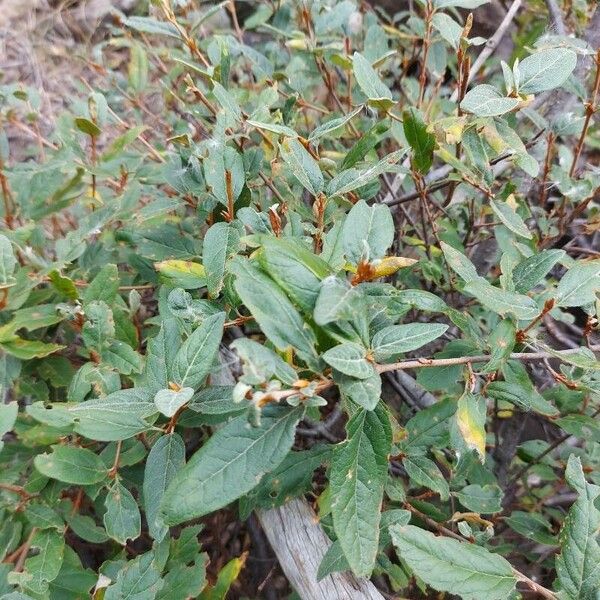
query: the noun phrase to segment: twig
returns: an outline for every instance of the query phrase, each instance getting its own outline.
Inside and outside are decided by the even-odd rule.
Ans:
[[[585,104],[585,119],[581,134],[576,147],[573,159],[569,173],[569,177],[573,177],[574,172],[581,153],[591,120],[592,117],[597,110],[597,101],[600,90],[600,49],[598,49],[596,55],[595,61],[596,65],[596,73],[594,82],[592,95],[590,101]]]
[[[378,373],[421,368],[430,368],[443,366],[464,365],[475,363],[488,362],[491,358],[490,354],[449,358],[435,359],[425,357],[387,364],[376,364],[375,368]],[[580,351],[578,348],[552,352],[511,353],[508,358],[512,360],[533,361],[546,359],[572,355]],[[286,390],[275,391],[265,395],[263,399],[265,403],[279,402],[300,393],[300,389],[290,389]],[[332,387],[334,383],[333,379],[320,380],[314,391],[318,394]],[[600,352],[600,344],[591,346],[587,349],[596,352]]]
[[[479,70],[492,53],[494,52],[501,41],[520,7],[523,0],[514,0],[495,33],[488,41],[486,45],[480,53],[472,66],[468,76],[467,83],[471,82]],[[458,99],[458,89],[456,89],[451,96],[450,100],[454,102]]]
[[[451,358],[435,359],[421,358],[408,360],[395,363],[379,365],[376,366],[378,372],[382,373],[390,371],[419,368],[446,366],[485,362],[490,361],[491,355],[477,355],[475,356],[470,356]],[[557,351],[556,353],[543,352],[521,353],[514,353],[510,354],[509,359],[514,360],[531,361],[542,360],[546,358],[553,358],[558,354],[563,356],[567,356],[579,352],[579,348]],[[600,351],[600,345],[596,345],[588,348],[593,351]]]
[[[562,15],[560,8],[555,0],[546,0],[546,4],[551,18],[551,26],[559,36],[566,36],[567,34]]]

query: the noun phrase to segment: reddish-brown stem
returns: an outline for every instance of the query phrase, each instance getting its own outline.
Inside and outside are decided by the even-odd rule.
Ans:
[[[425,87],[427,82],[427,62],[431,40],[432,24],[433,8],[432,1],[428,0],[427,3],[425,17],[425,35],[423,39],[423,54],[419,79],[419,87],[418,108],[421,108],[424,98]]]
[[[597,110],[597,101],[600,90],[600,49],[598,49],[595,59],[596,67],[596,72],[591,99],[585,106],[585,118],[583,127],[575,150],[573,159],[569,173],[569,177],[573,177],[577,163],[580,157],[591,119]]]
[[[539,204],[541,207],[545,207],[548,191],[547,186],[548,176],[551,164],[552,158],[555,135],[550,131],[547,136],[547,146],[541,182],[541,186]]]

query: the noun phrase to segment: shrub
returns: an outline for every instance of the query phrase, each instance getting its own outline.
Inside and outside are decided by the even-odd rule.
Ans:
[[[320,578],[336,570],[376,579],[384,592],[425,598],[428,588],[470,599],[514,597],[516,589],[545,598],[595,599],[600,587],[598,528],[599,370],[594,356],[600,271],[597,248],[599,171],[591,163],[599,142],[593,118],[598,99],[600,55],[580,38],[563,35],[532,36],[548,21],[537,8],[517,16],[512,59],[498,62],[493,52],[515,15],[509,14],[490,46],[471,32],[477,0],[431,0],[394,16],[347,1],[258,3],[240,29],[233,5],[223,2],[202,15],[176,10],[162,0],[146,15],[118,16],[93,56],[100,74],[45,134],[37,121],[38,94],[17,84],[0,87],[3,121],[32,135],[32,147],[13,149],[2,137],[0,173],[5,228],[0,238],[0,428],[1,598],[129,598],[150,599],[223,598],[245,563],[244,542],[231,562],[225,549],[212,546],[208,581],[200,531],[221,535],[215,510],[243,523],[254,510],[284,506],[291,497],[318,496],[319,521],[333,542],[320,565]],[[228,9],[233,29],[201,34],[211,14]],[[568,27],[586,28],[585,4],[569,12]]]

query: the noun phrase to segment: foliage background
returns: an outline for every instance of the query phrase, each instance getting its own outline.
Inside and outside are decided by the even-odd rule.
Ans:
[[[598,260],[597,75],[595,3],[439,1],[402,8],[340,2],[240,4],[234,13],[227,4],[119,4],[109,14],[104,3],[19,6],[7,1],[2,40],[1,168],[4,228],[0,246],[1,433],[0,597],[12,598],[97,598],[286,597],[292,593],[252,512],[303,494],[314,504],[333,543],[321,570],[351,570],[373,579],[384,594],[419,598],[443,590],[465,597],[532,597],[597,598],[598,589],[598,363],[589,348],[597,349]],[[224,453],[242,459],[217,487],[209,485]],[[491,18],[501,24],[497,45],[483,46]],[[253,437],[266,430],[259,452],[246,458]],[[414,358],[450,359],[450,365],[426,367]],[[164,498],[160,489],[182,471]]]

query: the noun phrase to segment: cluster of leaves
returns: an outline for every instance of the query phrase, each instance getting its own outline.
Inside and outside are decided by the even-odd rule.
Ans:
[[[486,40],[471,35],[472,18],[457,10],[485,4],[483,0],[434,0],[391,18],[360,9],[354,0],[260,3],[240,31],[232,2],[223,2],[203,14],[176,14],[167,0],[158,1],[149,16],[121,16],[95,56],[107,78],[96,90],[75,100],[46,138],[36,125],[37,92],[14,84],[0,88],[2,119],[33,134],[26,161],[14,161],[6,132],[0,140],[4,230],[0,240],[0,435],[0,599],[130,598],[170,600],[223,598],[245,562],[241,555],[206,582],[207,557],[197,540],[203,525],[189,523],[237,501],[240,519],[311,491],[318,496],[319,519],[332,540],[318,575],[350,570],[359,576],[382,575],[389,591],[426,595],[428,587],[470,599],[516,598],[518,589],[571,600],[596,598],[600,587],[598,531],[600,483],[600,367],[591,349],[599,310],[600,262],[585,245],[597,231],[598,169],[582,167],[586,144],[594,144],[588,106],[546,120],[543,95],[561,86],[587,102],[586,84],[572,76],[578,61],[590,60],[591,49],[572,36],[521,40],[512,66],[488,59],[486,83],[471,86],[470,58]],[[200,35],[214,13],[231,11],[234,30]]]

